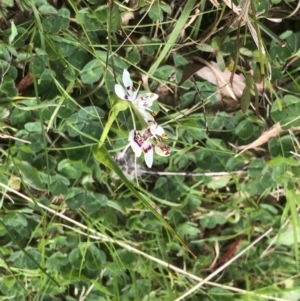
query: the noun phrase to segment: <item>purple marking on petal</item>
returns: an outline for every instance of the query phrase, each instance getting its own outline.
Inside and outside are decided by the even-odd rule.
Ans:
[[[150,144],[145,147],[143,147],[144,154],[145,153],[146,153],[152,149],[152,147]]]
[[[161,150],[165,153],[166,156],[170,155],[171,151],[170,147],[168,146],[163,146],[162,148],[161,146]]]
[[[142,147],[142,146],[145,141],[141,135],[139,134],[141,133],[135,132],[134,135],[134,139],[133,139],[136,144],[140,147]]]
[[[128,94],[127,96],[125,93],[124,98],[125,100],[129,100]]]
[[[146,141],[148,138],[152,138],[153,136],[152,132],[151,132],[150,128],[147,128],[144,133],[143,136],[143,137]]]

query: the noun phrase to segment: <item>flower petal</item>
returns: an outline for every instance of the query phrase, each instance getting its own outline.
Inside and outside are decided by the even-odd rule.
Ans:
[[[155,120],[153,116],[153,115],[148,112],[143,108],[137,108],[141,114],[144,120],[145,120],[147,124],[154,122],[155,122]]]
[[[152,121],[148,122],[150,130],[154,137],[155,136],[156,138],[156,135],[164,137],[165,136],[166,136],[164,129],[160,126],[154,121],[155,122]]]
[[[126,93],[124,89],[121,85],[117,84],[115,84],[115,92],[118,97],[124,100],[129,100],[129,96]]]
[[[130,76],[129,72],[125,69],[124,68],[123,75],[123,83],[126,90],[127,91],[132,91],[133,85],[133,83],[130,77]]]
[[[150,144],[150,149],[149,147],[147,151],[144,151],[144,159],[146,164],[148,168],[151,168],[153,163],[153,149],[151,145]]]
[[[156,146],[155,144],[155,151],[158,155],[163,156],[169,156],[171,151],[170,147],[165,144],[161,142],[158,142]]]
[[[157,94],[150,92],[142,94],[140,94],[136,99],[136,101],[142,103],[140,104],[146,107],[150,107],[156,99],[158,99],[159,96]]]
[[[134,152],[136,156],[136,157],[140,157],[143,151],[143,145],[145,141],[139,131],[132,130],[129,134],[129,139],[131,147]]]

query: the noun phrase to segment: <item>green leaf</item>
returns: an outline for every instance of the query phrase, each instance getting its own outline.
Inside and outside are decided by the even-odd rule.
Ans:
[[[175,65],[177,68],[180,67],[187,65],[189,63],[187,59],[183,56],[179,54],[175,53],[174,56],[174,61]]]
[[[141,58],[141,56],[139,52],[135,51],[131,51],[127,56],[127,58],[132,64],[136,64],[140,62]]]
[[[82,81],[86,84],[92,84],[100,80],[101,77],[103,73],[102,69],[102,65],[100,63],[98,59],[94,59],[85,65],[81,72],[81,77]]]
[[[98,141],[103,131],[103,129],[100,123],[98,122],[87,122],[82,129],[82,133],[80,136],[80,138],[83,144],[87,144],[94,143]]]
[[[69,261],[72,265],[74,268],[79,269],[83,268],[85,265],[84,257],[83,256],[79,248],[78,247],[74,249],[70,252],[70,253],[68,257]]]
[[[15,83],[12,81],[8,82],[4,82],[0,87],[0,91],[4,93],[7,97],[11,98],[15,97],[18,93],[18,91],[16,87],[15,88]]]
[[[44,137],[42,133],[33,133],[28,136],[28,141],[30,141],[30,149],[34,152],[38,152],[44,149]]]
[[[45,18],[42,23],[43,29],[48,32],[54,34],[58,33],[60,31],[62,23],[61,19],[56,16],[51,16],[46,18]]]
[[[100,118],[104,118],[106,113],[105,112],[104,110],[98,107],[94,106],[89,106],[87,107],[81,108],[78,112],[78,117],[86,121],[95,121],[93,120],[99,121]]]
[[[118,7],[116,6],[118,5],[113,5],[111,11],[107,14],[109,25],[110,23],[110,31],[113,32],[117,31],[120,28],[121,24],[121,19]]]
[[[178,228],[178,232],[181,237],[188,238],[189,240],[194,239],[199,235],[200,231],[199,227],[189,222],[185,222],[187,223],[181,224]]]
[[[196,48],[204,52],[214,52],[214,50],[213,46],[212,46],[208,44],[199,44],[201,45],[197,45]]]
[[[44,126],[40,123],[42,122],[29,122],[28,124],[27,122],[24,126],[25,129],[30,132],[34,132],[41,133],[43,130],[44,132]]]
[[[148,15],[151,20],[155,21],[159,20],[162,21],[163,19],[163,14],[158,4],[154,4],[150,9],[148,12]],[[143,11],[142,9],[140,13],[143,13]]]
[[[36,264],[41,264],[42,257],[41,253],[37,250],[33,249],[31,249],[27,251],[37,263],[36,263],[26,254],[24,254],[24,264],[25,268],[27,268],[33,270],[38,268],[38,265]]]
[[[14,40],[17,35],[18,35],[18,31],[17,28],[12,20],[11,21],[11,33],[8,40],[10,45]]]
[[[102,24],[103,20],[106,20],[107,16],[105,12],[103,17],[100,22],[98,19],[98,13],[99,7],[96,12],[90,13],[89,9],[85,8],[80,10],[79,10],[77,14],[76,15],[76,20],[78,24],[83,25],[86,29],[88,31],[96,31],[102,28]]]
[[[65,8],[62,8],[58,10],[57,16],[59,17],[60,25],[60,30],[67,30],[69,26],[70,20],[70,12],[69,10]]]
[[[60,268],[61,267],[67,265],[68,261],[67,255],[60,252],[56,252],[50,256],[47,260],[45,266],[49,271],[53,272],[57,272]]]
[[[64,159],[58,163],[58,171],[68,178],[73,179],[78,179],[80,176],[82,172],[82,162],[80,161],[73,161],[68,159]]]
[[[75,210],[81,207],[83,204],[86,198],[86,194],[84,190],[81,188],[73,187],[69,189],[68,194],[65,201],[69,208],[73,210]]]
[[[97,270],[101,269],[102,264],[106,262],[106,255],[103,251],[98,249],[97,247],[92,244],[90,244],[87,251],[85,255],[86,267],[90,270]]]
[[[250,138],[253,134],[254,128],[253,129],[253,124],[247,120],[242,120],[244,121],[240,122],[236,128],[235,132],[238,137],[243,140],[246,140]]]
[[[45,62],[43,58],[39,56],[34,56],[31,60],[30,66],[30,70],[33,75],[37,75],[37,76],[41,75],[44,71],[46,66]]]
[[[287,158],[292,156],[292,154],[290,153],[295,151],[294,144],[290,136],[288,135],[281,137],[278,139],[273,138],[268,141],[268,146],[270,154],[274,157],[280,156],[285,157]]]
[[[87,213],[91,214],[97,212],[101,210],[101,207],[104,207],[107,203],[108,199],[107,199],[106,195],[98,193],[91,192],[87,192],[86,197],[84,201],[84,207]]]
[[[0,45],[0,59],[1,67],[4,62],[7,66],[9,66],[8,62],[10,61],[10,55],[7,49],[4,45]],[[8,69],[7,68],[3,66],[2,68]],[[3,72],[3,70],[0,71]]]
[[[32,167],[28,162],[20,161],[16,160],[15,162],[15,166],[18,168],[22,176],[23,181],[28,185],[38,190],[44,191],[46,190],[42,182],[41,181],[39,174],[36,168]]]
[[[74,141],[72,141],[64,146],[67,157],[71,160],[81,160],[85,158],[87,158],[86,157],[90,151],[89,149],[85,147],[83,148],[81,143]]]
[[[88,62],[90,58],[90,57],[87,51],[86,51],[81,48],[76,48],[73,53],[68,57],[68,61],[73,67],[79,69],[77,70],[81,70]]]
[[[47,3],[45,4],[44,4],[40,6],[39,6],[38,10],[43,14],[57,14],[57,12],[56,8],[51,5]]]
[[[253,80],[251,76],[247,75],[246,78],[246,84],[244,89],[242,93],[241,100],[241,109],[244,114],[245,114],[249,107],[251,99],[251,89],[253,84]]]
[[[207,187],[213,189],[213,190],[217,190],[227,186],[227,185],[231,178],[231,176],[223,176],[221,177],[216,179],[212,179],[208,184]]]
[[[252,177],[257,177],[261,176],[262,172],[265,168],[267,165],[265,161],[262,159],[259,158],[252,160],[249,165],[249,175]]]
[[[58,174],[52,177],[51,176],[50,190],[52,194],[56,196],[61,195],[66,195],[68,192],[68,186],[70,185],[70,181],[66,178]]]
[[[75,44],[77,43],[71,39],[58,37],[54,37],[53,39],[56,43],[58,51],[61,56],[66,57],[72,54],[78,47],[79,46]]]

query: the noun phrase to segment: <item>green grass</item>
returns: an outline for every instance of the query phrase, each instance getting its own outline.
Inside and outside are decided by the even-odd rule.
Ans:
[[[259,1],[240,3],[242,17],[237,3],[221,2],[218,8],[208,1],[142,1],[123,3],[116,1],[71,1],[55,4],[42,0],[12,2],[5,0],[0,9],[0,300],[127,300],[142,301],[159,300],[299,300],[299,272],[299,125],[300,102],[298,50],[300,46],[297,2]],[[122,159],[120,155],[128,143],[129,132],[134,129],[141,130],[145,125],[141,111],[115,95],[115,84],[122,84],[123,69],[128,69],[136,89],[142,79],[141,93],[152,92],[160,96],[150,108],[156,112],[155,120],[164,130],[169,139],[151,140],[155,144],[165,143],[172,150],[169,156],[154,155],[153,167],[147,168],[143,154],[137,159],[129,147]],[[274,19],[283,19],[278,24]]]

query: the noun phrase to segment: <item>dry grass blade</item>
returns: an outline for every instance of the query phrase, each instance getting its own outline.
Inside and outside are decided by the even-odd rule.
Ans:
[[[278,137],[279,136],[284,132],[286,132],[281,127],[280,123],[278,122],[270,129],[265,132],[257,139],[253,142],[247,145],[244,145],[236,147],[237,150],[241,150],[243,151],[236,155],[236,157],[240,155],[244,152],[250,149],[256,148],[262,145],[267,142],[272,138]],[[292,127],[291,130],[295,131],[299,131],[300,129],[300,127]]]

